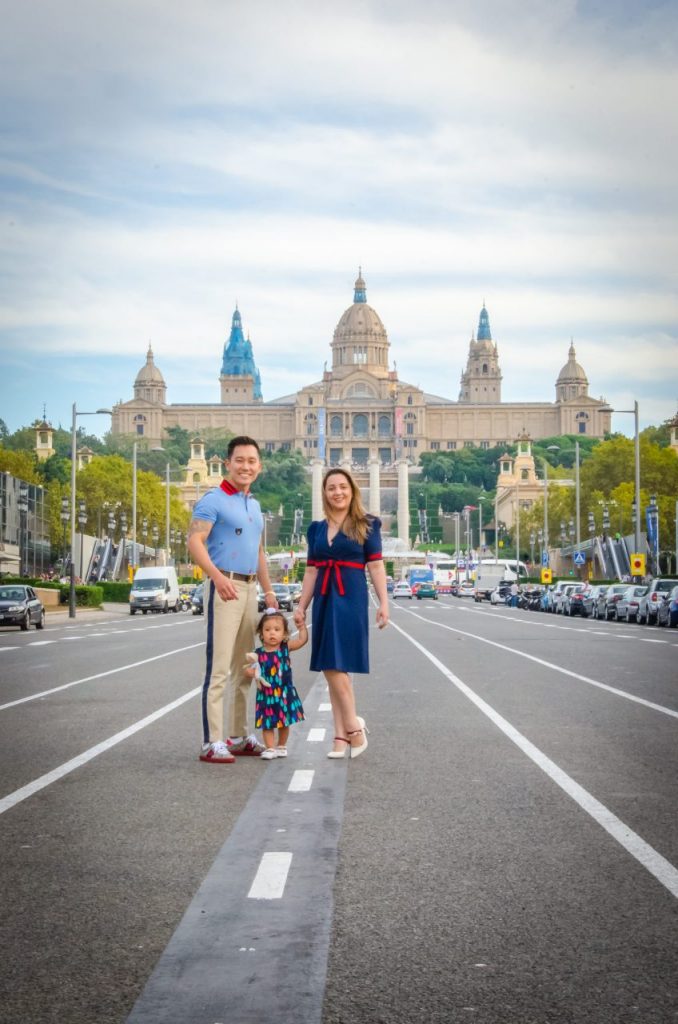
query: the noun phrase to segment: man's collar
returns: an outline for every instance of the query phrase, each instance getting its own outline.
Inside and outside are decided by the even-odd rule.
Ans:
[[[228,479],[224,478],[221,483],[220,487],[226,494],[231,495],[242,493],[249,496],[249,491],[244,491],[240,492]]]

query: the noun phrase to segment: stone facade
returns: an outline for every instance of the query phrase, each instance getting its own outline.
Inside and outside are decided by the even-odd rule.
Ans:
[[[610,429],[611,411],[605,402],[588,396],[588,381],[571,344],[567,362],[557,377],[555,402],[502,402],[498,346],[492,339],[487,309],[481,309],[477,338],[471,338],[458,401],[427,393],[399,378],[385,327],[376,311],[367,304],[365,282],[361,273],[355,283],[354,301],[340,318],[331,343],[331,370],[326,365],[321,378],[292,394],[264,402],[250,340],[243,337],[240,312],[235,311],[219,377],[222,401],[214,404],[167,404],[165,382],[149,347],[146,360],[134,383],[134,399],[113,406],[112,433],[132,434],[152,445],[162,443],[168,427],[178,425],[197,437],[208,428],[253,435],[265,450],[298,449],[310,460],[318,458],[327,464],[349,464],[367,483],[369,462],[380,463],[382,483],[398,489],[396,464],[402,457],[413,467],[423,452],[456,450],[468,446],[492,447],[511,443],[526,432],[533,440],[568,433],[600,438]]]

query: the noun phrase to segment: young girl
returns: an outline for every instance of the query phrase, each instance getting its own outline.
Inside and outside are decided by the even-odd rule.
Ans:
[[[286,745],[291,724],[304,720],[303,706],[293,683],[290,659],[290,651],[298,650],[308,642],[308,632],[305,624],[298,626],[298,635],[293,639],[289,639],[288,624],[284,615],[276,609],[268,609],[262,616],[257,628],[257,633],[262,643],[248,658],[251,664],[246,670],[248,675],[257,679],[255,726],[262,729],[262,737],[266,749],[261,753],[261,760],[267,760],[287,756]],[[276,731],[278,735],[277,747],[274,740]]]

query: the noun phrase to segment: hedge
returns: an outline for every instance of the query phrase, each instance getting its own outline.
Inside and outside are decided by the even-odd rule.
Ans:
[[[76,585],[75,590],[76,606],[81,607],[101,607],[103,600],[103,590],[101,586]],[[61,604],[68,604],[70,599],[70,584],[60,584]]]
[[[128,603],[131,586],[130,582],[116,581],[101,581],[99,585],[103,593],[103,600],[115,603]]]

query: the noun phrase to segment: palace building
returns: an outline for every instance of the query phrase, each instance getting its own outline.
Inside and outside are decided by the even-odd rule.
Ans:
[[[413,467],[423,452],[452,450],[472,446],[487,448],[510,443],[527,432],[532,440],[566,433],[602,438],[610,429],[611,411],[605,401],[588,396],[588,380],[571,343],[567,360],[555,380],[555,402],[501,402],[502,377],[497,344],[492,338],[488,310],[482,307],[476,336],[471,338],[457,400],[431,394],[399,378],[385,326],[375,309],[367,303],[365,281],[360,273],[354,285],[353,302],[340,317],[330,344],[331,368],[324,367],[321,377],[292,394],[265,400],[251,341],[244,336],[240,311],[235,310],[218,377],[221,399],[212,404],[168,403],[166,384],[149,345],[146,360],[134,382],[134,398],[113,406],[112,433],[132,434],[152,445],[162,443],[167,428],[178,425],[198,437],[206,429],[214,428],[255,437],[266,451],[298,449],[310,460],[318,459],[324,464],[349,464],[360,473],[375,461],[386,474],[403,458]],[[442,381],[451,367],[440,366]]]

